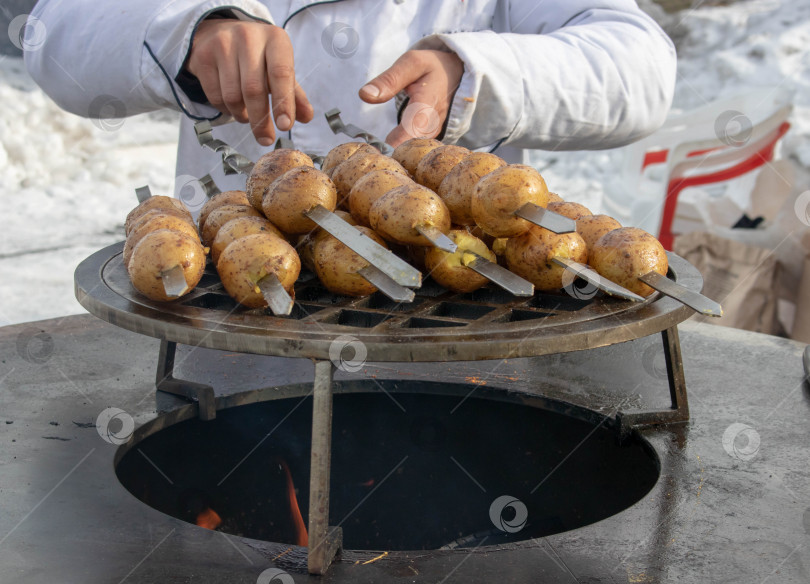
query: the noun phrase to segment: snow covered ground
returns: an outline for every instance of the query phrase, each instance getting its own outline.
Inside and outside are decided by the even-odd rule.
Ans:
[[[0,325],[28,321],[84,312],[73,295],[73,271],[79,262],[93,252],[123,238],[123,219],[135,203],[134,188],[147,184],[158,194],[173,191],[177,114],[162,112],[103,124],[64,113],[47,98],[28,77],[20,58],[0,57],[0,216],[4,222],[0,231]],[[660,13],[659,18],[678,43],[680,61],[674,108],[683,110],[758,87],[795,89],[792,129],[783,142],[783,155],[810,169],[810,3],[785,0],[747,0],[728,6],[704,7],[668,15]],[[597,208],[605,185],[620,163],[621,152],[538,153],[536,161],[552,189]]]

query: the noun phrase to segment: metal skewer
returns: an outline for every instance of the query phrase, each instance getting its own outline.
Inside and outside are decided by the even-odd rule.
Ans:
[[[412,302],[415,297],[413,290],[401,286],[381,271],[369,265],[356,272],[367,281],[376,287],[379,291],[392,300],[397,302],[408,303]]]
[[[143,203],[146,200],[152,196],[150,186],[144,186],[135,189],[136,196],[139,203]]]
[[[293,307],[294,301],[281,284],[278,278],[275,274],[269,274],[261,278],[257,283],[257,288],[260,292],[267,303],[271,311],[276,315],[289,315]]]
[[[513,213],[515,215],[558,234],[572,232],[576,232],[576,222],[573,220],[538,206],[532,203],[527,203]]]
[[[351,225],[321,205],[317,205],[303,214],[313,221],[371,264],[373,268],[377,269],[401,286],[416,287],[421,287],[421,273],[415,268],[391,252],[357,230]]]
[[[235,174],[239,173],[249,175],[254,166],[253,162],[226,143],[213,137],[213,129],[211,124],[207,119],[196,123],[194,128],[200,145],[207,147],[222,155],[223,172],[227,175]]]
[[[389,155],[393,152],[393,148],[382,140],[370,133],[352,124],[345,124],[340,117],[340,111],[337,107],[325,113],[326,119],[334,134],[342,133],[354,138],[361,138],[384,154]]]
[[[185,294],[189,289],[188,285],[185,278],[184,272],[181,266],[177,265],[167,270],[163,271],[160,274],[167,298],[177,298]]]
[[[421,235],[430,241],[433,246],[441,250],[451,253],[455,253],[457,249],[457,245],[446,235],[434,226],[422,225],[417,225],[415,228]]]
[[[209,199],[216,195],[222,192],[214,182],[210,174],[207,174],[198,180],[204,192]]]
[[[509,292],[516,296],[529,297],[534,295],[534,285],[528,281],[497,264],[488,260],[472,251],[466,250],[462,250],[462,264],[478,273]]]
[[[639,277],[641,281],[658,291],[678,301],[691,308],[697,312],[709,316],[720,317],[724,314],[720,304],[699,293],[691,291],[661,275],[656,272],[650,272]]]
[[[635,301],[644,301],[643,297],[630,291],[623,287],[608,280],[600,275],[594,270],[585,265],[569,259],[560,257],[553,257],[552,261],[606,293],[615,296]]]

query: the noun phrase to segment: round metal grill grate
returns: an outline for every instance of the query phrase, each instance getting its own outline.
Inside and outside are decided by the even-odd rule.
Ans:
[[[295,288],[296,304],[290,316],[280,318],[262,309],[244,309],[228,296],[210,264],[195,291],[170,304],[150,301],[133,289],[121,259],[122,242],[98,251],[79,265],[75,274],[76,297],[89,312],[109,322],[132,331],[175,342],[224,350],[270,355],[329,359],[332,343],[358,340],[365,345],[368,361],[447,361],[513,358],[586,349],[630,340],[662,331],[688,318],[692,311],[676,301],[656,293],[641,304],[600,295],[582,300],[565,294],[537,294],[531,298],[518,298],[492,285],[466,295],[449,292],[428,279],[417,292],[413,304],[397,304],[381,294],[359,299],[334,295],[321,286],[315,277],[301,278]],[[670,278],[691,290],[700,291],[703,282],[699,272],[685,260],[670,253]]]

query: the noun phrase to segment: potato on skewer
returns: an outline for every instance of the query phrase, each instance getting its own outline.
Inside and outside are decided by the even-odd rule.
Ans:
[[[421,159],[429,152],[443,145],[440,141],[430,138],[412,138],[399,145],[392,153],[392,157],[403,166],[411,177],[415,176],[417,167]]]
[[[141,240],[149,233],[163,229],[168,229],[187,234],[195,239],[199,240],[199,236],[195,227],[185,219],[172,215],[161,215],[151,216],[147,214],[142,217],[149,219],[144,222],[138,222],[128,236],[125,243],[122,256],[125,267],[128,267],[134,249]]]
[[[285,172],[300,166],[314,167],[312,160],[302,151],[281,148],[263,155],[255,164],[247,180],[246,187],[246,194],[251,204],[258,210],[262,210],[262,198],[268,186]]]
[[[422,157],[417,166],[414,176],[415,181],[437,193],[441,183],[447,175],[458,163],[471,154],[470,150],[459,146],[451,145],[443,145],[430,151]]]
[[[313,254],[313,262],[317,276],[327,289],[337,294],[360,297],[369,295],[377,291],[376,287],[363,277],[359,272],[371,264],[358,255],[334,237],[323,231],[324,236],[319,238],[314,245]],[[382,246],[387,247],[383,239],[368,227],[357,226],[356,229]]]
[[[465,230],[451,230],[447,235],[457,244],[458,248],[456,252],[450,253],[434,247],[426,250],[424,260],[425,266],[434,280],[442,286],[452,291],[462,293],[471,292],[487,284],[489,280],[465,265],[465,255],[470,256],[472,252],[491,262],[496,262],[496,255],[487,247],[485,243]]]
[[[224,287],[233,298],[242,305],[252,308],[269,306],[260,288],[261,281],[267,277],[275,277],[286,292],[292,296],[294,284],[300,272],[300,260],[296,252],[283,238],[267,233],[245,235],[227,246],[220,256],[217,268]]]
[[[406,175],[388,170],[377,170],[367,174],[355,183],[349,194],[348,201],[349,209],[354,220],[365,226],[370,226],[369,213],[371,207],[375,201],[394,188],[401,186],[415,183]]]
[[[302,265],[314,273],[315,272],[314,257],[314,248],[321,239],[331,234],[321,228],[315,230],[300,236],[295,247],[301,260]],[[352,218],[350,214],[344,211],[337,210],[333,213],[354,227],[358,223]]]
[[[262,209],[266,217],[284,233],[292,235],[306,233],[318,227],[313,221],[306,217],[305,213],[319,204],[331,212],[335,210],[337,196],[334,184],[323,172],[309,167],[298,167],[285,173],[270,185],[265,192],[262,203]]]
[[[459,225],[475,225],[475,221],[472,215],[471,206],[472,195],[476,185],[482,177],[499,168],[506,166],[506,162],[493,154],[475,152],[468,155],[452,168],[442,181],[437,192],[445,202],[450,212],[453,223]]]
[[[224,224],[233,219],[246,216],[261,217],[261,213],[251,206],[237,205],[223,205],[210,213],[206,220],[204,227],[201,231],[201,237],[203,242],[206,246],[210,247],[214,240],[218,231]]]
[[[545,291],[560,290],[563,286],[564,268],[551,261],[556,257],[567,258],[580,263],[587,262],[587,248],[583,239],[575,232],[571,233],[557,234],[533,224],[525,233],[507,240],[505,257],[509,270],[533,283],[537,289]]]
[[[495,170],[479,180],[473,193],[471,204],[471,211],[476,223],[487,233],[496,237],[512,237],[526,232],[532,224],[528,221],[515,215],[527,202],[544,208],[548,201],[548,190],[542,176],[533,168],[523,165],[510,165]]]
[[[370,226],[387,240],[407,245],[433,245],[432,241],[426,237],[420,230],[430,229],[442,233],[447,233],[451,226],[449,211],[439,196],[429,189],[413,184],[394,188],[373,203],[369,212]]]
[[[612,230],[620,228],[621,224],[613,218],[606,215],[601,214],[599,215],[585,215],[576,219],[577,231],[585,241],[589,251],[589,264],[590,262],[590,255],[596,241],[604,235]]]
[[[665,250],[659,241],[652,235],[641,229],[633,227],[623,227],[606,233],[595,243],[591,251],[591,266],[603,277],[643,297],[649,296],[654,290],[638,278],[652,271],[665,276],[668,270],[668,262]]]
[[[196,229],[193,219],[190,218],[188,214],[177,209],[153,209],[145,213],[132,222],[128,231],[127,232],[127,238],[145,224],[155,218],[159,217],[170,216],[178,218]]]
[[[405,170],[396,160],[378,153],[369,153],[359,149],[357,152],[335,168],[331,176],[337,190],[338,201],[345,199],[349,194],[354,184],[364,176],[372,171],[385,169],[407,175]]]
[[[268,233],[279,237],[284,238],[283,234],[269,221],[263,217],[251,216],[246,216],[233,219],[225,223],[218,231],[211,245],[211,258],[215,267],[221,254],[229,244],[243,236],[260,233]]]
[[[565,217],[576,220],[583,216],[592,215],[591,211],[586,207],[578,203],[567,201],[569,202],[562,201],[564,202],[549,202],[546,206],[547,209]]]
[[[125,234],[129,234],[134,223],[142,216],[148,212],[154,210],[168,210],[178,212],[183,216],[186,216],[193,224],[193,219],[191,214],[183,202],[172,197],[156,195],[158,196],[151,196],[145,200],[132,210],[127,216],[125,222]]]
[[[198,222],[199,230],[202,231],[206,220],[209,214],[219,207],[226,205],[239,205],[250,206],[251,204],[245,192],[243,191],[235,190],[233,191],[227,191],[219,193],[210,198],[203,206],[200,211],[198,218]]]
[[[321,166],[321,171],[331,178],[331,174],[337,166],[359,151],[368,153],[379,154],[379,151],[372,146],[363,142],[348,142],[337,146],[328,152]]]
[[[164,301],[173,300],[176,296],[169,296],[166,291],[165,278],[172,272],[176,275],[179,269],[186,285],[185,292],[181,292],[178,296],[192,290],[199,282],[205,269],[205,252],[197,237],[173,230],[163,229],[147,233],[134,248],[128,266],[128,270],[133,286],[144,295],[153,300]]]

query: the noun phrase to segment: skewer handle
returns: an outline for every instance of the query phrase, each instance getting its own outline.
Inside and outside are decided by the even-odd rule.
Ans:
[[[384,154],[389,155],[393,152],[393,148],[389,145],[372,134],[352,124],[345,124],[340,117],[340,111],[337,107],[325,113],[326,119],[334,134],[342,133],[354,138],[360,138],[379,150]]]
[[[206,195],[209,199],[216,195],[221,193],[221,191],[214,182],[210,174],[207,174],[202,177],[203,178],[197,179]]]
[[[283,287],[275,274],[269,274],[258,281],[257,286],[273,314],[278,315],[289,315],[292,309],[294,301]]]
[[[446,235],[434,226],[418,225],[415,229],[424,237],[430,241],[433,246],[449,253],[455,253],[457,249],[457,245]]]
[[[160,273],[165,292],[167,297],[172,298],[177,298],[185,294],[189,289],[188,285],[186,281],[184,272],[181,266],[177,265]]]
[[[607,294],[639,302],[644,301],[643,297],[630,291],[623,287],[601,276],[594,270],[587,266],[566,258],[558,257],[553,257],[552,261],[567,270],[586,281]]]
[[[638,278],[644,283],[658,291],[678,301],[691,308],[697,312],[709,316],[720,317],[724,314],[720,304],[697,292],[691,291],[661,275],[656,272],[650,272]]]
[[[401,286],[416,287],[421,287],[421,273],[396,255],[360,232],[348,223],[321,205],[317,205],[305,213],[307,217],[388,276]]]
[[[515,215],[558,234],[567,233],[576,231],[576,222],[573,220],[538,206],[532,203],[527,203],[513,213]]]
[[[415,295],[412,290],[399,285],[392,279],[374,266],[370,265],[361,269],[357,273],[378,289],[382,293],[393,301],[403,303],[409,303],[413,301]]]
[[[467,267],[473,270],[514,295],[524,297],[531,297],[534,293],[534,285],[530,282],[520,277],[499,265],[471,251],[463,250],[462,263]]]
[[[143,203],[146,200],[152,196],[150,186],[142,186],[144,187],[139,187],[135,189],[135,193],[139,203]]]

